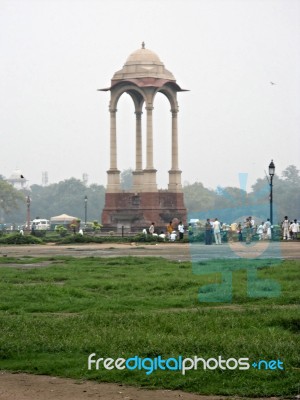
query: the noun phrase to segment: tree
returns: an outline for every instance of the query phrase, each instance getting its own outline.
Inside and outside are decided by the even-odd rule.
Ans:
[[[283,178],[288,181],[292,184],[299,186],[300,186],[300,181],[299,170],[293,165],[291,165],[287,167],[282,173]]]
[[[122,190],[127,190],[127,191],[131,190],[131,189],[133,185],[133,176],[132,174],[133,170],[131,169],[126,169],[122,171],[120,175],[121,185]]]
[[[32,211],[32,215],[42,215],[47,218],[64,213],[71,215],[82,220],[82,222],[85,218],[85,206],[84,199],[87,195],[87,216],[89,220],[99,219],[104,206],[105,188],[101,185],[93,184],[87,187],[80,180],[72,178],[45,187],[37,185],[31,185]]]
[[[0,180],[0,210],[5,213],[8,213],[13,211],[14,210],[19,208],[21,203],[25,203],[25,198],[24,193],[17,190],[9,183],[1,179]]]
[[[17,192],[24,199],[29,194],[31,201],[30,209],[32,220],[36,217],[49,219],[54,216],[65,213],[81,219],[83,221],[85,217],[85,205],[84,198],[86,195],[88,199],[87,208],[87,214],[88,220],[92,221],[96,219],[100,219],[101,213],[104,206],[105,188],[101,185],[93,184],[87,187],[81,181],[71,177],[70,179],[46,186],[32,185],[29,191]],[[4,210],[3,217],[6,221],[18,223],[23,223],[26,218],[26,212],[24,208],[20,208],[20,212],[16,209]],[[3,191],[0,188],[1,196]]]
[[[291,219],[300,218],[300,181],[299,170],[294,166],[290,164],[282,173],[282,178],[275,175],[273,179],[273,191],[274,219],[274,224],[280,223],[286,214]],[[269,204],[270,198],[270,189],[269,182],[265,179],[257,179],[256,183],[252,186],[253,192],[249,195],[257,202],[258,200],[263,201],[267,204]],[[266,217],[269,217],[269,212],[268,210]]]
[[[183,189],[185,201],[185,204],[189,212],[193,213],[197,212],[201,212],[213,209],[215,205],[216,193],[212,190],[205,188],[203,184],[199,182],[195,182],[195,183],[184,186]]]

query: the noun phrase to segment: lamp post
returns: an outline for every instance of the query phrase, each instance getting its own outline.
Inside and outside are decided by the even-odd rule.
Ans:
[[[87,224],[87,203],[88,199],[86,194],[84,199],[85,205],[85,228]]]
[[[270,217],[271,227],[272,227],[273,224],[273,178],[275,174],[275,166],[273,162],[273,160],[271,160],[271,162],[269,165],[269,169],[270,183],[269,181],[270,187]],[[272,228],[271,229],[271,233],[272,232]]]
[[[27,207],[27,230],[30,230],[30,207],[31,201],[29,196],[27,196],[27,201],[26,199]]]

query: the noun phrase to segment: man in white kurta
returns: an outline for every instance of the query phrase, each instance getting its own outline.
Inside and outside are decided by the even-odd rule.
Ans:
[[[221,229],[221,225],[217,218],[215,218],[215,221],[213,223],[214,235],[216,244],[221,244],[221,235],[220,233]]]

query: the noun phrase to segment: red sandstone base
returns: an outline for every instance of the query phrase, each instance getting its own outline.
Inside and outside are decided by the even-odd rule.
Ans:
[[[166,225],[175,218],[182,221],[186,226],[187,218],[187,211],[184,205],[183,193],[172,193],[166,190],[156,192],[142,193],[135,194],[131,192],[113,193],[106,193],[105,198],[105,206],[102,213],[102,222],[104,229],[116,231],[122,231],[120,230],[135,232],[141,231],[145,228],[149,228],[151,222],[155,222],[156,231],[166,230]]]

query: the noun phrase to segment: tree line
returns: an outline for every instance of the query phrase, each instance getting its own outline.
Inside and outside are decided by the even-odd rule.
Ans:
[[[0,223],[24,223],[26,219],[26,198],[30,197],[31,220],[37,217],[50,219],[50,217],[66,213],[84,221],[85,215],[85,196],[87,196],[87,221],[100,221],[105,198],[105,186],[96,184],[86,185],[80,180],[72,178],[45,186],[35,184],[31,186],[29,190],[16,190],[0,174]],[[185,185],[183,189],[186,206],[188,210],[188,219],[193,218],[218,217],[227,222],[235,220],[237,215],[255,215],[266,219],[269,215],[269,203],[270,187],[266,178],[259,178],[252,187],[252,191],[248,194],[244,189],[233,187],[219,187],[215,190],[207,188],[200,182]],[[280,222],[286,214],[291,219],[300,218],[300,178],[299,171],[293,164],[285,169],[280,177],[275,175],[273,181],[274,223]],[[121,174],[121,184],[123,190],[129,190],[132,184],[131,169],[126,169]]]

